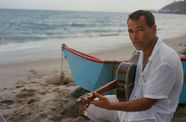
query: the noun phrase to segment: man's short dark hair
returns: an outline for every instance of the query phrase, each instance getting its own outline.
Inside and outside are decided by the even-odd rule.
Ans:
[[[132,20],[137,20],[141,17],[139,16],[144,16],[146,20],[147,24],[150,28],[155,24],[155,19],[153,15],[150,11],[144,10],[138,10],[130,14],[128,18],[127,23],[128,25],[128,21],[131,19]]]

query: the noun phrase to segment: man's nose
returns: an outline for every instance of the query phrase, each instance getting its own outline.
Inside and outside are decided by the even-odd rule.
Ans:
[[[136,40],[140,37],[139,36],[138,32],[134,32],[134,40]]]

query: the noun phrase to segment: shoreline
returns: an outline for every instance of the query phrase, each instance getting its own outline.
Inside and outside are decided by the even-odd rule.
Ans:
[[[126,59],[124,58],[120,58],[121,57],[117,56],[119,52],[115,50],[119,50],[121,51],[126,49],[122,49],[124,48],[128,48],[128,50],[134,49],[134,48],[129,39],[127,36],[123,36],[119,35],[121,36],[114,36],[90,38],[80,38],[74,39],[76,38],[71,38],[63,40],[56,40],[44,42],[43,41],[40,45],[40,42],[36,42],[36,44],[31,44],[32,46],[27,49],[18,49],[10,48],[9,52],[6,48],[6,51],[0,51],[0,58],[1,58],[0,62],[0,66],[4,65],[24,63],[27,62],[37,62],[49,60],[56,60],[61,58],[61,46],[63,43],[72,48],[81,52],[92,55],[95,55],[95,57],[99,56],[105,58],[105,57],[99,55],[103,52],[107,52],[109,51],[113,54],[120,59]],[[171,48],[172,47],[177,49],[174,50],[179,50],[172,44],[176,44],[178,43],[170,40],[174,40],[172,39],[179,40],[179,41],[184,40],[185,36],[183,33],[172,38],[172,36],[170,37],[163,37],[163,41],[170,43]],[[105,59],[110,59],[113,57],[111,54],[110,58],[107,55]],[[178,46],[179,49],[182,46]],[[124,57],[127,56],[125,53]],[[37,45],[33,47],[32,48],[33,45]],[[130,46],[130,48],[129,48],[126,46]],[[185,42],[181,42],[179,43],[183,43]],[[115,51],[115,55],[113,52]],[[28,45],[29,44],[25,45],[28,46]],[[23,44],[22,47],[24,47]]]
[[[68,46],[78,51],[85,53],[89,55],[95,56],[96,58],[100,58],[104,60],[104,59],[108,60],[112,60],[114,56],[117,60],[122,60],[128,58],[128,54],[125,53],[132,53],[133,50],[135,50],[131,42],[126,42],[126,40],[129,40],[120,36],[115,36],[117,37],[106,38],[98,39],[99,41],[109,39],[109,42],[113,40],[112,39],[117,38],[118,41],[119,39],[120,41],[118,42],[122,44],[118,45],[120,47],[117,47],[115,46],[110,49],[106,49],[103,44],[103,49],[97,49],[99,50],[93,49],[96,51],[88,51],[88,52],[81,48],[83,48],[84,47],[73,48],[73,44],[71,47],[71,43],[67,43],[67,47]],[[163,41],[168,45],[179,53],[181,51],[186,47],[184,47],[186,44],[186,37],[183,33],[182,35],[178,36],[171,38],[173,37],[163,39],[159,38]],[[22,64],[29,63],[27,64],[34,62],[50,61],[54,61],[62,59],[61,58],[61,49],[54,49],[50,49],[48,50],[53,52],[57,52],[57,54],[59,56],[52,56],[49,58],[44,58],[34,59],[22,61],[20,62],[21,61],[10,63],[0,63],[0,66],[5,66],[9,65],[18,64],[18,65],[24,63]],[[119,57],[118,54],[121,51],[123,50],[127,50],[127,52],[124,52],[124,54],[121,58],[121,54]],[[88,38],[89,40],[93,41],[96,39],[94,38]],[[61,47],[61,43],[59,42],[58,42],[58,47],[62,48]],[[125,43],[121,43],[121,39],[125,41]],[[103,56],[104,52],[107,55]],[[56,46],[57,44],[55,44],[51,46]],[[80,43],[83,39],[82,37],[81,41],[79,41]],[[46,51],[46,48],[44,48],[44,51]],[[180,54],[178,55],[183,56],[185,55],[180,55]],[[18,51],[18,53],[20,52],[22,51]],[[87,40],[87,38],[84,39]],[[111,47],[106,47],[109,48]],[[52,52],[51,55],[53,54]],[[115,40],[112,41],[115,41],[116,39]],[[76,43],[77,45],[77,42]],[[109,54],[110,53],[112,54]]]

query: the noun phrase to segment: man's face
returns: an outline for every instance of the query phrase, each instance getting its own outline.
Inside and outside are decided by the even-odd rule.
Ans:
[[[132,42],[134,46],[137,50],[143,50],[143,51],[147,49],[150,45],[152,42],[156,34],[156,25],[154,25],[150,28],[147,24],[146,20],[144,16],[139,16],[141,17],[137,20],[135,20],[129,19],[128,24],[128,30],[130,39]]]

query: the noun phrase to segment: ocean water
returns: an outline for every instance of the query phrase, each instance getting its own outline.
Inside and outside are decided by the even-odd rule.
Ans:
[[[108,49],[117,47],[130,42],[129,37],[128,39],[127,25],[126,21],[129,13],[103,12],[96,12],[74,11],[58,11],[24,10],[16,10],[0,9],[0,64],[34,60],[46,59],[53,58],[60,58],[61,50],[61,44],[64,43],[74,48],[84,52],[89,53]],[[185,33],[186,27],[185,23],[186,19],[186,15],[166,14],[161,14],[155,13],[156,21],[158,29],[158,35],[162,38],[168,38],[181,35]]]

